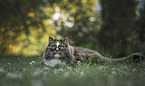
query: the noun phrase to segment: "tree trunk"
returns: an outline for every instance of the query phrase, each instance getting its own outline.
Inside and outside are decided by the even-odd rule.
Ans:
[[[102,47],[105,51],[108,50],[112,53],[110,54],[120,55],[124,55],[133,51],[129,51],[130,46],[134,41],[136,36],[135,35],[135,29],[134,31],[133,27],[137,18],[136,15],[137,17],[136,13],[138,2],[137,0],[101,0],[102,6],[102,17],[103,23],[102,28],[99,33],[98,36],[99,37],[98,40],[99,40]]]

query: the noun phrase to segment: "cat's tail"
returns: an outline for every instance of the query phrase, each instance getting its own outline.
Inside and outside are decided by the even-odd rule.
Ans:
[[[97,57],[98,57],[103,61],[109,61],[110,63],[113,62],[119,62],[128,61],[135,62],[139,62],[143,60],[145,60],[145,56],[143,54],[139,53],[133,53],[125,57],[117,58],[113,59],[111,58],[105,57],[96,51],[97,52],[94,52]]]
[[[133,53],[125,57],[117,58],[113,59],[108,57],[103,56],[102,54],[96,51],[85,48],[80,47],[76,47],[77,51],[79,51],[79,55],[82,56],[80,55],[84,56],[84,54],[90,56],[91,56],[95,57],[93,56],[98,57],[96,58],[100,60],[98,61],[104,62],[109,61],[110,63],[113,62],[118,62],[129,61],[138,62],[144,60],[145,60],[145,56],[143,54],[139,53]]]
[[[109,58],[110,61],[116,61],[120,62],[128,60],[129,61],[135,62],[139,62],[143,60],[145,60],[145,56],[143,54],[139,53],[133,53],[128,56],[114,59]]]

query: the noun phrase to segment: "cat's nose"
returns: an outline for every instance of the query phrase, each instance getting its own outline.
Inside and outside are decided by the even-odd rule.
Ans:
[[[56,51],[60,50],[58,49],[60,48],[56,48]]]

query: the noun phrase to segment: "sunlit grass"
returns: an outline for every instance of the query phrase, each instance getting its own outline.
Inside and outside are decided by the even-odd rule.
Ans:
[[[41,62],[41,58],[36,56],[32,57],[20,57],[16,56],[14,57],[0,57],[1,58],[0,63],[0,86],[138,86],[145,86],[145,82],[144,84],[145,78],[145,67],[140,64],[131,63],[129,64],[122,63],[108,64],[109,63],[103,64],[91,64],[80,63],[80,62],[76,65],[70,65],[62,66],[60,65],[54,68],[43,65],[39,62]]]

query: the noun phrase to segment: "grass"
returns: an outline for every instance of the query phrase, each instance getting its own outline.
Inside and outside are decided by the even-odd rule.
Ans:
[[[82,63],[78,63],[77,65],[73,66],[68,65],[64,66],[61,66],[53,68],[48,67],[45,65],[43,65],[39,62],[41,61],[40,57],[35,56],[33,57],[20,57],[16,56],[8,57],[1,56],[0,59],[0,86],[145,86],[145,65],[143,65],[135,63],[125,64],[127,63],[121,63],[107,64],[109,63],[103,64],[91,64],[93,65]]]

